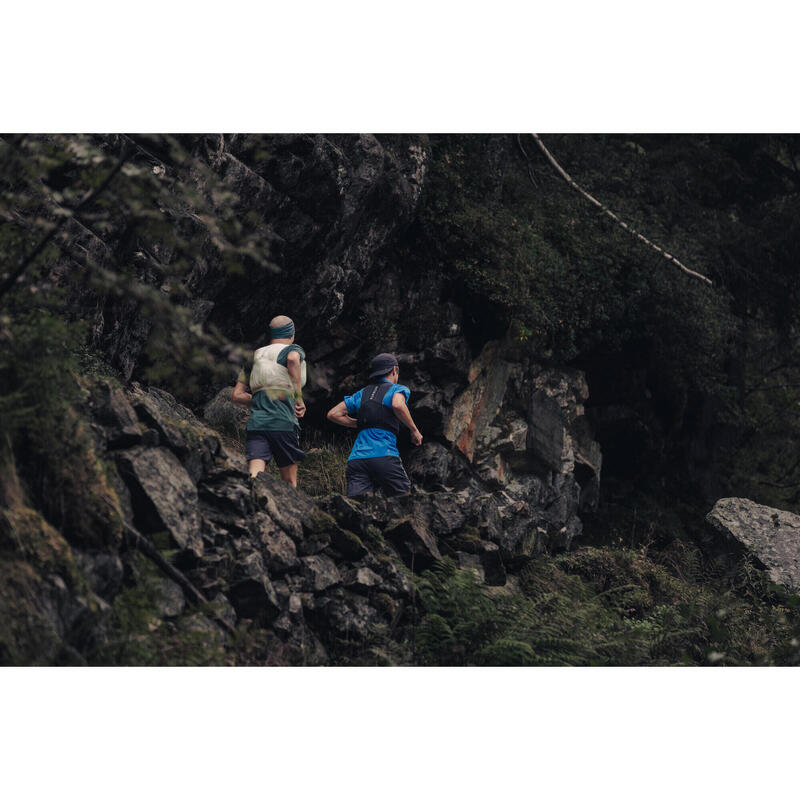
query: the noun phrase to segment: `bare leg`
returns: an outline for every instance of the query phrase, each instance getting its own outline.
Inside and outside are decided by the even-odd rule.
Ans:
[[[297,472],[298,466],[296,463],[285,467],[279,467],[280,476],[283,481],[290,483],[293,487],[297,488]]]
[[[266,461],[262,459],[251,459],[248,463],[249,467],[250,477],[254,477],[261,472],[264,472],[266,468]]]

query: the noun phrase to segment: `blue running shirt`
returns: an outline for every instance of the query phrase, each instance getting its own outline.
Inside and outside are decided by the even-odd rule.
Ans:
[[[359,432],[350,454],[348,460],[393,456],[399,457],[395,435],[390,431],[380,428],[366,428]],[[357,418],[364,388],[352,395],[345,396],[344,400],[349,416]],[[394,384],[389,389],[383,399],[382,405],[391,407],[393,395],[399,392],[403,393],[407,404],[410,398],[410,390],[405,386],[398,384]]]

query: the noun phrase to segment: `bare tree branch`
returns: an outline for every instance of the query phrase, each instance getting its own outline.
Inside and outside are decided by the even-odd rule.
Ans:
[[[712,281],[704,275],[690,269],[684,265],[675,257],[665,251],[660,247],[632,228],[609,209],[575,182],[567,172],[563,169],[543,143],[536,133],[531,135],[552,165],[568,184],[601,210],[631,235],[648,245],[686,273],[707,283],[713,285]]]
[[[123,527],[128,538],[136,548],[143,553],[161,569],[163,573],[180,586],[189,602],[199,605],[205,604],[209,602],[201,592],[187,577],[168,562],[151,542],[130,524],[122,520]],[[227,633],[234,634],[236,630],[216,613],[212,618]]]

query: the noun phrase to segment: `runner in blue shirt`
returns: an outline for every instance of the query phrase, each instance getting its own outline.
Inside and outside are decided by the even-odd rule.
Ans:
[[[421,445],[423,437],[413,421],[407,406],[411,391],[398,383],[399,367],[397,359],[391,354],[381,353],[372,360],[370,370],[370,384],[342,401],[328,412],[327,419],[342,426],[359,429],[359,433],[349,457],[346,470],[347,495],[351,497],[381,489],[389,496],[409,493],[411,486],[397,449],[396,438],[401,422],[410,430],[412,443],[417,446]]]

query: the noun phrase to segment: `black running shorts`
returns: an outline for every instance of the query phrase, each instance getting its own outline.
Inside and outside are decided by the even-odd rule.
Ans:
[[[352,497],[380,489],[388,496],[410,493],[411,485],[400,458],[396,456],[383,456],[378,457],[348,460],[346,470],[347,496]]]
[[[276,465],[280,468],[294,464],[305,458],[305,454],[299,447],[298,429],[290,431],[247,431],[245,448],[246,460],[261,459],[268,463],[274,455]]]

